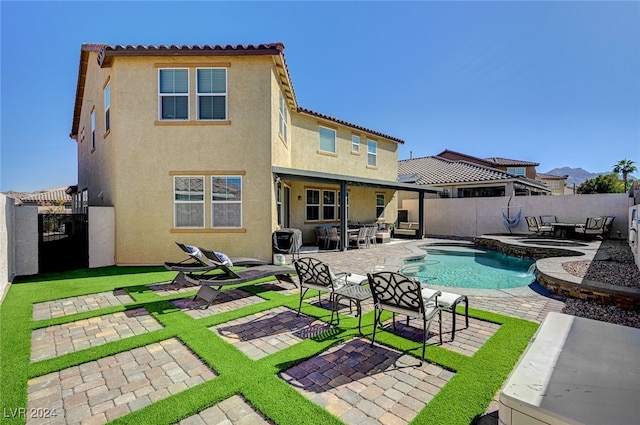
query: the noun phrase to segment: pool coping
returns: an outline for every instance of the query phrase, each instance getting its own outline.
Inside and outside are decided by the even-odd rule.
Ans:
[[[538,283],[551,292],[560,296],[595,301],[601,304],[611,304],[627,309],[640,310],[640,288],[636,288],[613,285],[608,283],[584,278],[571,274],[564,269],[563,264],[570,261],[590,261],[594,259],[601,245],[602,240],[584,241],[575,241],[576,246],[558,248],[549,244],[557,241],[536,240],[521,236],[510,237],[506,236],[483,235],[474,239],[474,243],[491,248],[495,248],[512,255],[528,256],[536,260],[536,279]],[[526,239],[527,244],[521,243]],[[530,243],[534,241],[538,243]]]

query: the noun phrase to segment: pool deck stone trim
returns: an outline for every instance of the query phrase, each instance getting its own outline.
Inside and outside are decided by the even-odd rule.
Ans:
[[[489,248],[499,250],[509,255],[522,256],[536,259],[536,277],[538,282],[549,291],[560,296],[576,298],[593,301],[607,305],[614,305],[625,309],[640,310],[640,289],[613,285],[606,283],[584,278],[571,274],[564,269],[563,264],[570,261],[590,261],[594,259],[601,244],[601,240],[596,240],[585,242],[581,241],[569,249],[565,248],[561,249],[553,246],[545,245],[545,239],[538,240],[521,237],[508,237],[484,235],[473,240],[475,244]],[[530,245],[531,241],[536,241],[537,245]],[[527,241],[528,245],[521,242]]]

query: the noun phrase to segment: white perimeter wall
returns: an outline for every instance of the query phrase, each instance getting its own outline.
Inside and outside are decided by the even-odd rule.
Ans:
[[[0,303],[2,302],[15,276],[38,275],[38,207],[32,207],[16,206],[13,199],[0,194]],[[89,267],[101,267],[114,265],[114,228],[115,224],[113,207],[89,207]]]
[[[542,196],[521,196],[511,198],[511,218],[522,208],[521,219],[516,227],[511,228],[512,233],[530,234],[524,216],[555,215],[559,222],[584,223],[588,217],[610,215],[615,217],[610,235],[617,238],[617,231],[620,231],[621,238],[627,238],[629,226],[629,210],[633,203],[633,198],[629,198],[627,194],[594,194],[590,195]],[[510,197],[490,197],[486,198],[469,198],[425,199],[425,235],[473,237],[489,233],[509,233],[503,222],[502,210],[507,207]],[[418,199],[402,200],[401,209],[408,209],[409,221],[418,221]]]
[[[114,257],[115,243],[115,215],[113,207],[89,207],[88,219],[89,227],[89,267],[93,268],[115,265]]]
[[[38,234],[37,207],[17,207],[14,200],[0,193],[0,303],[4,298],[15,276],[38,274]]]
[[[1,303],[15,274],[13,260],[13,250],[9,249],[12,244],[11,239],[13,235],[13,229],[12,229],[14,201],[4,195],[0,194],[0,303]]]

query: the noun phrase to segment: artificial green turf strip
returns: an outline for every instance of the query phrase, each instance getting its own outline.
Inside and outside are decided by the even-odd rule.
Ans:
[[[196,320],[171,304],[169,300],[193,296],[192,292],[161,297],[145,286],[150,284],[171,281],[176,272],[165,272],[160,268],[111,268],[62,273],[22,280],[24,284],[12,285],[0,309],[0,362],[2,407],[8,409],[26,406],[27,379],[174,337],[178,338],[217,372],[220,376],[118,419],[113,423],[173,423],[192,415],[234,394],[243,394],[251,404],[277,424],[321,423],[342,423],[324,409],[309,400],[275,375],[293,365],[319,354],[358,335],[356,318],[341,314],[339,326],[257,361],[252,360],[207,328],[282,305],[297,312],[299,294],[288,296],[250,285],[243,289],[265,298],[263,302],[232,311]],[[426,359],[456,372],[449,382],[417,416],[413,423],[467,424],[484,411],[506,378],[537,328],[537,324],[469,308],[470,317],[501,324],[498,330],[472,358],[435,346],[427,346]],[[164,325],[163,329],[30,364],[30,333],[32,329],[113,313],[140,306],[145,307]],[[125,287],[135,301],[124,305],[35,322],[31,318],[33,303],[112,290]],[[408,340],[398,335],[378,329],[375,344],[383,344],[419,357],[421,352],[421,342]],[[303,302],[302,314],[328,322],[332,312]],[[362,332],[370,339],[373,329],[373,312],[363,315]],[[7,423],[25,423],[21,418],[7,418]],[[317,293],[311,291],[305,298],[316,297]]]

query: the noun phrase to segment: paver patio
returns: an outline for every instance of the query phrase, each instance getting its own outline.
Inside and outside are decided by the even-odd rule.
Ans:
[[[33,320],[44,320],[103,308],[130,303],[134,299],[125,291],[121,289],[110,292],[106,292],[83,296],[68,298],[35,304],[33,305]]]
[[[54,357],[79,350],[104,344],[108,342],[156,330],[162,328],[161,324],[149,314],[145,308],[138,308],[120,312],[64,324],[34,330],[31,337],[32,342],[31,361],[36,361]]]
[[[27,412],[38,412],[45,409],[55,415],[50,418],[27,417],[27,425],[46,423],[57,424],[104,423],[146,406],[154,402],[214,378],[216,374],[176,338],[174,338],[104,358],[31,379],[28,383],[28,401]]]
[[[177,338],[166,340],[30,379],[28,383],[28,409],[49,409],[58,415],[48,419],[32,417],[27,419],[27,424],[50,423],[103,423],[142,408],[156,401],[214,378],[217,374]],[[419,366],[419,359],[378,343],[372,346],[368,338],[356,337],[312,357],[282,372],[279,377],[307,398],[349,424],[381,423],[386,424],[405,424],[411,421],[456,373],[427,362]],[[332,328],[327,323],[281,306],[211,326],[211,330],[255,362]],[[38,361],[159,329],[163,326],[142,307],[34,330],[32,334],[31,360]],[[551,311],[561,311],[563,300],[546,297],[529,288],[516,295],[497,291],[469,295],[469,307],[539,322]],[[224,291],[207,310],[191,296],[170,300],[173,305],[194,320],[206,320],[217,314],[232,312],[261,303],[260,291],[271,291],[297,299],[298,287],[273,281],[260,284],[251,292],[238,288]],[[376,265],[385,265],[388,259],[415,254],[415,241],[381,245],[375,248],[344,252],[330,251],[303,253],[331,264],[334,270],[365,274]],[[125,290],[118,290],[33,304],[33,320],[38,321],[130,303],[135,301]],[[443,343],[440,348],[471,357],[499,330],[500,325],[471,317],[468,329],[464,325],[464,315],[458,315],[455,341],[451,341],[451,314],[443,311]],[[272,423],[240,395],[235,395],[182,420],[180,424],[248,423]],[[398,319],[396,334],[415,341],[422,341],[422,325]],[[162,283],[147,286],[158,297],[183,295],[196,289],[190,286],[177,291]],[[319,303],[317,296],[305,299],[304,303],[327,310],[332,308],[325,293]],[[438,344],[436,319],[431,328],[428,344]],[[344,299],[340,313],[344,317],[355,317],[355,307],[352,312]],[[363,315],[373,310],[372,302],[364,302]],[[494,417],[497,405],[494,401],[486,411]],[[383,325],[389,329],[392,322],[386,321]]]
[[[282,373],[281,377],[297,389],[308,398],[326,409],[348,424],[394,424],[410,422],[417,414],[455,374],[440,367],[426,362],[418,366],[420,361],[416,358],[379,345],[370,346],[369,341],[362,338],[356,338],[311,359],[303,362]]]

